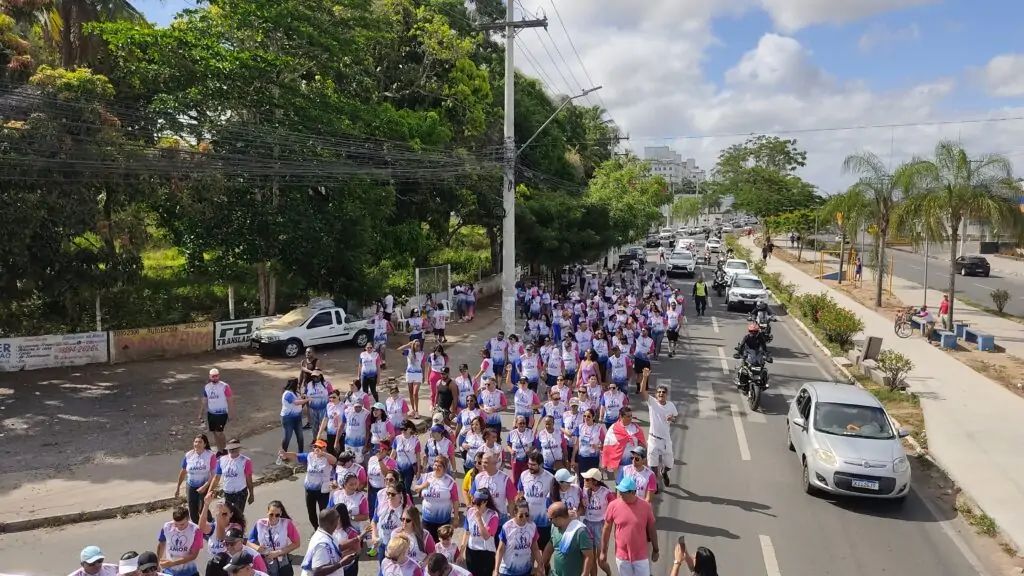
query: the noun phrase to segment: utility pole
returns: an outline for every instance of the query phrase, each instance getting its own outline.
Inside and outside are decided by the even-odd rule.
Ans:
[[[503,186],[502,266],[502,318],[503,328],[506,334],[515,333],[515,285],[516,277],[515,254],[515,181],[516,149],[514,128],[515,110],[514,97],[515,93],[514,42],[516,29],[547,27],[547,19],[514,21],[514,0],[506,0],[506,21],[482,25],[478,28],[485,30],[504,29],[506,37],[504,103],[504,163]]]

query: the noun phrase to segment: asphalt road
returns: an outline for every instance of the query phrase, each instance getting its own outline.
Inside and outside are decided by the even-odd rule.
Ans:
[[[807,380],[833,380],[829,363],[785,316],[774,327],[772,386],[764,396],[762,413],[749,413],[730,380],[735,364],[730,352],[745,330],[745,313],[727,313],[714,296],[708,316],[697,319],[689,309],[681,354],[653,362],[658,380],[670,383],[671,397],[684,417],[672,429],[677,458],[670,487],[656,501],[657,525],[662,555],[652,574],[666,575],[670,570],[672,545],[683,534],[691,551],[703,545],[715,551],[722,574],[782,576],[862,576],[869,574],[967,576],[979,573],[962,551],[967,547],[947,522],[940,521],[915,491],[901,509],[887,503],[805,496],[801,489],[798,462],[785,445],[784,412],[796,389]],[[170,513],[161,512],[122,519],[80,524],[57,529],[0,535],[0,571],[18,574],[67,574],[77,567],[77,554],[85,544],[97,544],[115,559],[123,550],[155,548],[157,531]],[[311,529],[305,519],[302,483],[294,480],[258,488],[250,520],[263,512],[262,504],[272,499],[282,499],[307,539]],[[363,562],[360,574],[376,574],[373,562]],[[633,399],[642,420],[645,416],[638,398]],[[689,291],[690,280],[675,281]]]
[[[1012,296],[1005,309],[1005,313],[1024,316],[1024,277],[1004,276],[994,270],[989,277],[967,276],[957,276],[955,283],[956,294],[984,306],[993,307],[990,293],[997,289],[1006,289]],[[919,254],[889,248],[886,253],[892,257],[894,276],[924,287],[925,258],[923,252]],[[946,291],[949,281],[949,263],[944,254],[937,258],[934,245],[928,262],[928,288]],[[783,247],[788,246],[788,240],[776,238],[777,246]],[[834,235],[819,235],[819,239],[830,242],[834,240]],[[989,258],[990,263],[995,270],[1000,265]],[[937,306],[939,302],[928,302],[929,305]],[[907,304],[922,305],[922,301]]]
[[[1002,275],[994,269],[989,277],[958,276],[955,282],[955,289],[958,297],[964,296],[977,303],[989,307],[994,307],[990,294],[994,289],[1005,289],[1012,295],[1004,311],[1010,314],[1024,316],[1024,278]],[[923,286],[924,282],[924,254],[909,253],[898,250],[890,250],[886,251],[892,256],[896,276]],[[949,260],[930,258],[928,262],[928,286],[932,289],[946,290],[949,282]],[[989,259],[993,268],[998,268],[999,264]],[[930,302],[929,305],[937,306],[939,302]]]

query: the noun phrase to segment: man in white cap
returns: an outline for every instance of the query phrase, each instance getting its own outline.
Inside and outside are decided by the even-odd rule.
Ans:
[[[118,576],[118,565],[104,563],[105,555],[99,547],[94,545],[84,547],[80,554],[80,567],[71,573],[69,576]]]
[[[227,383],[220,380],[220,374],[218,368],[212,368],[209,372],[209,379],[204,387],[199,416],[200,423],[204,421],[204,417],[210,431],[214,437],[214,443],[218,449],[217,456],[223,456],[226,452],[225,428],[229,418],[229,414],[233,411],[233,400],[231,387]]]

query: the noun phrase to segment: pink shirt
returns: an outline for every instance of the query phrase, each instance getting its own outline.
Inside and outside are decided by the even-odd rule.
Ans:
[[[647,531],[649,525],[653,531],[654,521],[653,510],[651,504],[639,498],[632,503],[626,503],[623,499],[619,498],[608,504],[605,520],[613,524],[615,531],[615,558],[632,562],[649,559]]]

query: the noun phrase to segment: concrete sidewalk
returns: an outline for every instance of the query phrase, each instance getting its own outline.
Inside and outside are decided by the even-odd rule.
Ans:
[[[865,324],[864,334],[883,338],[883,348],[895,350],[912,359],[916,366],[908,380],[909,387],[920,397],[926,421],[929,452],[950,476],[996,521],[1003,533],[1019,547],[1024,541],[1024,457],[1020,450],[1024,443],[1024,428],[1018,424],[1024,411],[1023,399],[919,338],[902,339],[895,336],[892,319],[862,305],[843,293],[826,285],[791,265],[772,257],[767,264],[767,271],[780,273],[787,281],[796,285],[798,294],[828,292],[838,304],[858,315]],[[740,242],[758,253],[752,238],[744,237]],[[1018,324],[1015,340],[1019,340],[1020,328]]]
[[[16,487],[0,494],[0,534],[8,530],[29,529],[50,523],[66,523],[70,517],[79,520],[107,518],[152,507],[164,507],[170,504],[167,500],[173,497],[184,449],[180,440],[169,440],[167,453],[134,457],[112,457],[79,466],[45,479],[16,483]],[[479,364],[479,351],[486,340],[502,328],[500,314],[478,314],[479,324],[458,326],[466,332],[446,348],[452,364],[467,363],[475,369]],[[267,480],[278,480],[287,469],[274,465],[282,437],[280,427],[275,427],[269,431],[243,438],[243,453],[253,459],[255,481],[266,475]],[[183,436],[190,436],[206,430],[193,421],[184,424]],[[421,388],[421,411],[429,411],[429,387]],[[132,440],[111,431],[110,441],[121,443]],[[308,446],[311,434],[307,429],[304,434]],[[279,396],[279,389],[275,383],[272,394]],[[261,488],[256,487],[257,499]],[[402,385],[403,397],[407,393]]]

